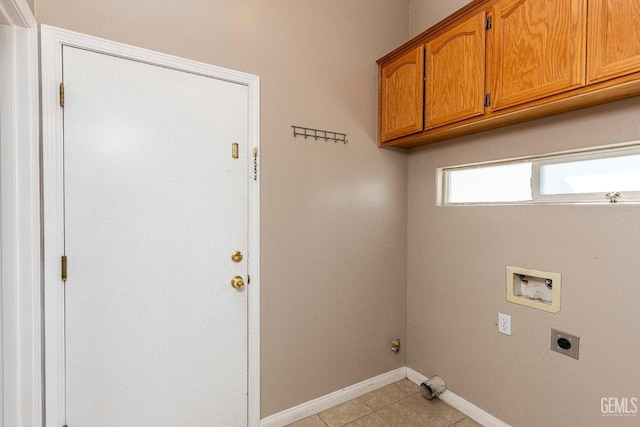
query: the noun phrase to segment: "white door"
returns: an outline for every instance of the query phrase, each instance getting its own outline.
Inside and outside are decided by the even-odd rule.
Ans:
[[[247,426],[247,291],[230,286],[234,275],[247,280],[248,99],[246,86],[67,46],[63,47],[64,114],[64,248],[69,272],[64,286],[66,422],[70,427],[125,426]],[[233,252],[241,251],[245,258],[237,263],[230,260]],[[232,157],[232,143],[239,143],[239,156]]]

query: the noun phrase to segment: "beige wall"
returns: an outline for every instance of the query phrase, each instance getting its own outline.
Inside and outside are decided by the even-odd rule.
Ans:
[[[640,207],[626,205],[560,206],[435,207],[437,167],[550,152],[640,139],[637,119],[640,114],[640,97],[433,145],[413,151],[409,161],[408,366],[426,375],[438,374],[444,378],[449,389],[513,426],[632,425],[631,421],[603,419],[600,414],[600,398],[605,397],[640,397],[637,362],[640,358],[640,342],[637,338],[640,321],[640,273],[637,266],[640,246]],[[562,273],[562,307],[559,314],[552,314],[505,302],[505,269],[509,265]],[[551,327],[580,336],[580,360],[575,360],[549,350]],[[498,312],[512,315],[512,336],[500,335],[496,329]]]
[[[410,13],[409,18],[409,37],[413,37],[421,33],[441,20],[471,2],[470,0],[409,0]]]
[[[262,79],[262,229],[262,361],[263,417],[403,365],[406,351],[395,357],[388,349],[389,339],[407,334],[407,365],[426,375],[440,374],[454,392],[507,422],[517,426],[630,424],[632,419],[603,419],[600,414],[600,397],[638,397],[640,345],[636,337],[640,318],[634,302],[640,300],[639,273],[633,267],[637,257],[640,211],[632,206],[529,206],[456,208],[435,206],[435,167],[640,139],[640,97],[415,149],[409,154],[408,219],[407,225],[407,157],[404,153],[376,149],[376,59],[467,3],[459,0],[246,1],[125,1],[37,0],[36,9],[38,21],[260,75]],[[554,315],[506,303],[504,291],[505,268],[508,264],[563,273],[562,312]],[[290,124],[348,132],[350,141],[347,146],[291,138]],[[552,326],[581,336],[581,357],[577,361],[549,351],[549,333]],[[497,334],[497,312],[512,314],[513,336]]]
[[[600,410],[601,397],[640,397],[640,372],[637,366],[640,355],[640,342],[637,338],[640,321],[640,272],[637,265],[640,246],[640,207],[622,205],[568,206],[435,207],[437,167],[622,142],[640,140],[640,98],[627,100],[439,143],[412,151],[409,159],[408,288],[408,366],[426,375],[441,374],[451,390],[513,426],[629,426],[638,424],[635,418],[602,418]],[[555,315],[509,303],[505,300],[505,268],[507,264],[562,273],[562,311]],[[580,359],[575,360],[549,350],[551,327],[581,336]],[[414,1],[409,2],[412,10],[442,10],[445,15],[452,12],[449,1]],[[444,16],[412,17],[411,35],[417,34]],[[512,337],[497,333],[498,312],[512,315]]]
[[[146,0],[138,1],[36,0],[36,15],[39,22],[260,75],[261,79],[262,145],[262,411],[263,417],[405,365],[405,352],[395,356],[388,349],[393,338],[406,338],[406,153],[376,149],[377,91],[376,59],[407,40],[408,1],[404,0],[250,0]],[[292,138],[291,124],[348,133],[349,145]]]

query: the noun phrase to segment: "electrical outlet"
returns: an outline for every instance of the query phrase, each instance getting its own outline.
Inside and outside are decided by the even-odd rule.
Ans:
[[[506,314],[500,313],[499,312],[498,329],[499,332],[507,335],[511,335],[511,316]]]

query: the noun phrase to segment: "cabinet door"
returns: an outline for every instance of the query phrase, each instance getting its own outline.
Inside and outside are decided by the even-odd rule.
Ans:
[[[537,0],[504,0],[494,5],[493,20],[493,78],[492,110],[496,110],[534,100],[585,85],[586,48],[586,0],[563,0],[559,1]]]
[[[421,131],[423,127],[424,66],[424,45],[422,45],[389,63],[382,66],[380,72],[380,138],[382,142]]]
[[[589,0],[588,13],[588,55],[587,82],[592,83],[627,74],[640,70],[640,0]]]
[[[430,128],[454,122],[479,115],[484,114],[485,76],[485,13],[480,14],[457,25],[426,44],[426,74],[427,78],[426,95],[426,127]]]

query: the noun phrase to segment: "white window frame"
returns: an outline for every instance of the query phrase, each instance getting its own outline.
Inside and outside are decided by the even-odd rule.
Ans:
[[[541,160],[534,160],[532,163],[532,196],[533,200],[539,202],[562,203],[592,203],[596,204],[605,203],[611,203],[611,200],[605,196],[602,192],[582,193],[576,194],[560,194],[546,195],[540,193],[541,166],[564,163],[618,157],[622,155],[636,155],[640,154],[640,146],[635,145],[623,147],[608,148],[555,156]],[[620,195],[615,202],[640,203],[640,191],[620,191]],[[611,188],[609,192],[614,193],[620,189]]]
[[[454,166],[441,167],[437,169],[437,196],[436,205],[441,206],[467,206],[490,205],[560,204],[609,204],[613,203],[630,204],[640,204],[640,191],[620,191],[612,187],[609,193],[598,192],[573,194],[555,194],[549,195],[540,193],[541,168],[547,165],[616,157],[623,155],[631,155],[640,154],[640,140],[626,143],[595,147],[583,149],[551,153],[545,155],[521,157]],[[450,184],[448,171],[498,166],[523,162],[531,163],[532,167],[531,186],[531,200],[502,202],[503,201],[461,202],[447,202],[447,196]],[[607,197],[606,194],[614,195],[618,191],[620,196]]]

